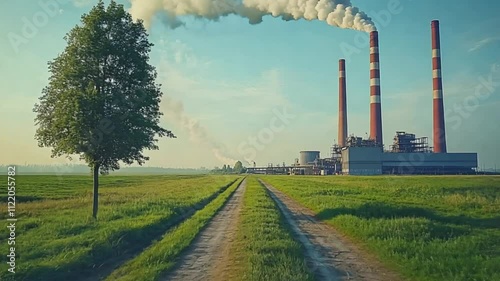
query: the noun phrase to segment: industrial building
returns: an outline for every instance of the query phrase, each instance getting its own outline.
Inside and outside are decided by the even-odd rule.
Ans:
[[[301,151],[298,159],[290,166],[278,166],[269,165],[263,168],[248,168],[250,173],[313,175],[345,174],[350,175],[410,174],[470,174],[475,173],[478,165],[477,153],[451,153],[447,152],[446,142],[443,93],[441,73],[441,56],[439,22],[435,19],[431,23],[433,90],[433,147],[429,146],[427,137],[418,137],[413,134],[405,132],[396,132],[391,146],[384,150],[382,131],[382,121],[378,32],[373,30],[370,34],[370,132],[368,140],[348,134],[346,68],[346,63],[344,59],[339,59],[339,101],[338,124],[338,143],[331,146],[331,157],[321,159],[319,151]]]

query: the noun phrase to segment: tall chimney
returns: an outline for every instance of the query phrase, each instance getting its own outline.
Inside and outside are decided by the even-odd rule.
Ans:
[[[370,34],[370,139],[375,140],[378,145],[383,145],[382,128],[381,106],[380,89],[379,50],[378,32],[373,30]]]
[[[346,94],[346,80],[345,63],[345,59],[340,59],[339,62],[339,108],[338,115],[339,113],[338,120],[338,143],[340,147],[344,147],[346,143],[347,133],[347,117]]]
[[[439,21],[434,19],[431,23],[432,39],[432,58],[433,80],[433,144],[435,153],[447,153],[445,130],[444,111],[443,96],[441,72],[441,62]]]

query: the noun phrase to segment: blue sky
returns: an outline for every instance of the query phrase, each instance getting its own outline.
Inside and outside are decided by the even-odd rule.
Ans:
[[[153,19],[150,31],[150,40],[154,45],[150,62],[157,67],[159,82],[169,102],[162,102],[162,109],[165,113],[162,124],[176,133],[180,138],[160,140],[160,151],[146,152],[151,158],[147,165],[171,167],[213,167],[237,159],[254,159],[257,165],[294,161],[300,150],[320,150],[323,157],[329,156],[329,148],[337,137],[338,81],[338,60],[345,57],[347,66],[348,133],[363,136],[369,131],[369,49],[366,40],[368,33],[334,27],[319,21],[288,21],[266,16],[261,24],[251,26],[246,20],[232,15],[215,22],[185,17],[186,26],[171,30],[158,18]],[[442,73],[445,104],[448,152],[478,152],[480,167],[500,167],[500,152],[498,148],[500,111],[500,37],[496,27],[500,26],[500,3],[489,1],[488,6],[471,9],[468,1],[396,0],[369,1],[353,0],[353,4],[373,18],[379,31],[383,130],[385,146],[391,144],[395,131],[401,130],[432,138],[432,87],[430,21],[439,18],[441,25]],[[97,1],[44,0],[40,1],[19,0],[4,2],[0,11],[0,82],[2,86],[0,109],[0,164],[15,163],[68,163],[67,159],[51,159],[49,149],[39,148],[33,137],[35,130],[32,109],[48,79],[47,63],[65,48],[64,36]],[[23,34],[27,21],[32,22],[34,15],[47,14],[45,23],[42,15],[32,34]],[[57,3],[56,12],[48,15],[40,3]],[[276,116],[285,109],[290,118],[284,122]],[[397,5],[397,12],[387,17],[388,5]],[[24,41],[13,41],[13,36],[22,36]],[[183,111],[171,113],[182,104]],[[117,1],[129,8],[128,1]],[[250,138],[255,138],[257,143],[252,145]]]

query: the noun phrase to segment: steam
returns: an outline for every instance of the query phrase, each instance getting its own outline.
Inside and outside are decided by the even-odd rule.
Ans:
[[[196,120],[188,116],[184,111],[184,107],[182,102],[174,100],[168,96],[164,96],[161,105],[163,108],[162,110],[169,119],[169,121],[173,121],[189,133],[190,140],[199,144],[205,144],[209,146],[214,156],[223,164],[233,165],[237,160],[228,157],[224,145],[216,141],[211,137],[206,129]]]
[[[191,16],[216,21],[223,17],[230,15],[237,15],[242,17],[248,19],[250,24],[257,24],[262,22],[264,16],[270,16],[288,21],[304,19],[309,21],[314,20],[324,21],[332,26],[351,29],[368,32],[376,30],[375,24],[364,12],[360,11],[357,7],[353,7],[350,0],[131,0],[131,7],[130,12],[135,19],[143,19],[146,27],[149,28],[153,17],[158,13],[160,13],[164,22],[171,28],[176,28],[185,24],[178,18],[182,16]]]

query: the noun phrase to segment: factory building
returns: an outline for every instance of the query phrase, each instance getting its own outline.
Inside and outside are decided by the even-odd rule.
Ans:
[[[338,142],[331,147],[331,157],[322,159],[319,151],[301,151],[298,159],[290,166],[279,167],[279,173],[301,175],[321,175],[338,174],[361,175],[400,174],[470,174],[475,173],[478,165],[477,153],[451,153],[447,152],[442,80],[441,75],[441,56],[439,22],[435,19],[431,22],[433,90],[433,147],[429,146],[427,137],[418,137],[413,134],[405,132],[396,132],[391,146],[384,150],[382,131],[382,120],[380,78],[379,44],[378,31],[370,32],[370,132],[368,140],[354,136],[348,136],[346,68],[346,62],[343,58],[339,60],[339,99],[338,122]],[[269,167],[249,169],[249,172],[263,171],[267,173],[274,173],[278,170]]]
[[[433,91],[433,148],[429,147],[427,137],[417,137],[413,134],[404,132],[396,132],[393,144],[386,151],[382,142],[382,130],[379,51],[378,33],[375,31],[370,33],[370,138],[366,140],[352,136],[345,142],[339,141],[341,168],[341,174],[362,175],[395,174],[467,174],[475,172],[478,162],[476,153],[448,153],[446,146],[443,93],[441,73],[441,58],[439,21],[433,20],[431,24],[432,55]],[[346,109],[344,104],[339,104],[339,121],[346,119]],[[339,97],[345,98],[345,85],[339,92]],[[345,77],[345,71],[341,76]]]
[[[477,153],[445,153],[403,152],[391,152],[383,151],[381,147],[359,146],[361,147],[346,147],[342,149],[341,165],[342,169],[342,174],[361,175],[400,174],[469,174],[474,172],[473,169],[477,167]]]

